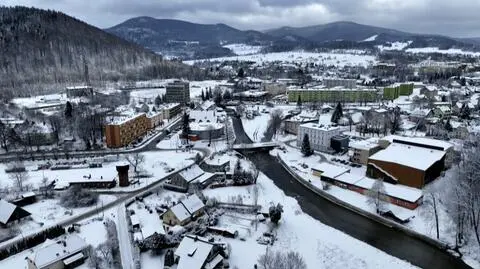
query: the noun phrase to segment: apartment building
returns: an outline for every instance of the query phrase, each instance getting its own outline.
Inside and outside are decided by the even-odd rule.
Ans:
[[[367,165],[369,157],[376,153],[377,152],[383,148],[377,143],[379,142],[375,139],[366,139],[368,140],[357,141],[350,143],[349,147],[351,148],[352,152],[351,161],[358,164]]]
[[[345,102],[350,103],[373,102],[377,101],[379,98],[377,91],[377,89],[365,88],[354,88],[354,89],[339,87],[330,88],[322,87],[316,87],[312,88],[294,88],[288,89],[288,102],[296,102],[300,96],[301,102],[315,102],[332,103]]]
[[[322,151],[326,151],[330,148],[331,142],[331,138],[341,134],[341,128],[337,126],[333,126],[320,124],[316,123],[306,123],[299,126],[298,134],[297,139],[297,146],[301,147],[303,140],[305,134],[308,134],[311,147],[315,150]]]
[[[135,115],[131,116],[118,116],[111,118],[105,127],[105,134],[107,147],[112,148],[116,148],[125,146],[129,144],[146,133],[150,125],[151,125],[145,113]]]
[[[190,102],[190,92],[189,83],[190,82],[177,80],[173,82],[166,85],[166,100],[171,103],[176,103],[185,104]]]

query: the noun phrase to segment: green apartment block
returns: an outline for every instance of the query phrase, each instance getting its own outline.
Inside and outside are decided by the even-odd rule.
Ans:
[[[288,102],[297,102],[299,95],[302,102],[311,102],[334,103],[343,102],[350,103],[371,102],[375,102],[379,100],[379,97],[376,89],[347,89],[325,88],[314,88],[310,89],[292,89],[288,90]]]
[[[400,96],[407,96],[412,94],[413,92],[414,85],[415,84],[412,83],[408,84],[397,84],[387,87],[384,88],[383,95],[384,100],[393,100],[399,97]]]

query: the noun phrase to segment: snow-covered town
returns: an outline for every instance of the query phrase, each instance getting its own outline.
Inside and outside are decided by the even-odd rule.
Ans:
[[[0,57],[0,235],[0,269],[47,269],[68,268],[91,269],[227,269],[410,268],[480,268],[480,51],[473,43],[454,43],[446,37],[411,35],[378,29],[355,40],[340,38],[315,43],[300,34],[279,35],[280,31],[296,31],[290,27],[262,32],[251,31],[244,40],[230,37],[244,32],[230,33],[212,43],[199,39],[229,26],[218,24],[204,33],[206,25],[166,22],[162,32],[145,28],[154,18],[140,17],[103,31],[61,13],[33,8],[0,7],[0,49],[20,20],[27,34],[39,35],[32,44],[52,40],[48,31],[63,31],[61,25],[82,23],[78,32],[100,36],[88,46],[75,38],[70,48],[86,46],[80,54],[69,48],[57,47],[63,53],[50,62],[61,67],[33,76],[15,60]],[[48,58],[57,41],[50,41],[32,52]],[[337,35],[342,27],[354,27],[347,22],[338,22]],[[22,33],[11,39],[24,45]],[[91,50],[103,56],[88,57]],[[60,17],[63,23],[49,25]],[[190,38],[180,37],[188,30]]]

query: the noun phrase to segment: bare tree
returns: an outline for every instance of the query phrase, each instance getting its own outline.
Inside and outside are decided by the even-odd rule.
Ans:
[[[28,180],[29,177],[28,172],[25,168],[24,164],[21,162],[17,162],[11,167],[12,171],[9,175],[10,180],[12,180],[14,186],[17,191],[22,192],[24,191],[25,184]]]
[[[145,163],[145,155],[138,153],[133,153],[135,154],[130,154],[125,156],[125,160],[134,168],[134,172],[137,177],[140,172],[141,172],[143,164]]]
[[[425,196],[424,203],[427,207],[427,212],[433,217],[435,229],[436,229],[436,238],[439,239],[439,209],[438,211],[439,195],[440,195],[437,189],[434,185],[430,184],[424,191],[425,191],[424,198]]]
[[[262,139],[263,142],[270,141],[277,135],[277,133],[280,129],[282,123],[283,117],[282,113],[283,114],[282,110],[278,109],[274,109],[276,110],[271,111],[269,120],[266,131],[264,132],[264,136]]]
[[[268,246],[265,253],[259,257],[258,261],[260,268],[265,269],[306,269],[307,267],[305,262],[302,256],[298,252],[290,251],[287,253],[283,253],[279,251],[275,252],[269,251]]]
[[[377,213],[378,213],[384,210],[386,204],[385,203],[386,198],[385,191],[385,187],[383,183],[383,180],[379,179],[373,183],[373,184],[371,188],[367,191],[368,203],[374,205],[375,208]]]
[[[62,130],[63,126],[63,123],[62,118],[56,115],[52,115],[48,118],[51,127],[55,142],[59,143],[60,134]]]
[[[98,253],[100,253],[101,256],[104,262],[110,265],[113,261],[112,254],[112,249],[110,245],[106,242],[99,244],[96,249]]]

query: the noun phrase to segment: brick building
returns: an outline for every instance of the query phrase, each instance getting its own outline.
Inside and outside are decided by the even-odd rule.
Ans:
[[[142,136],[146,133],[149,128],[151,124],[147,117],[145,113],[140,114],[129,117],[122,116],[113,118],[105,127],[105,134],[107,147],[114,148],[122,147],[128,145],[136,139]]]

